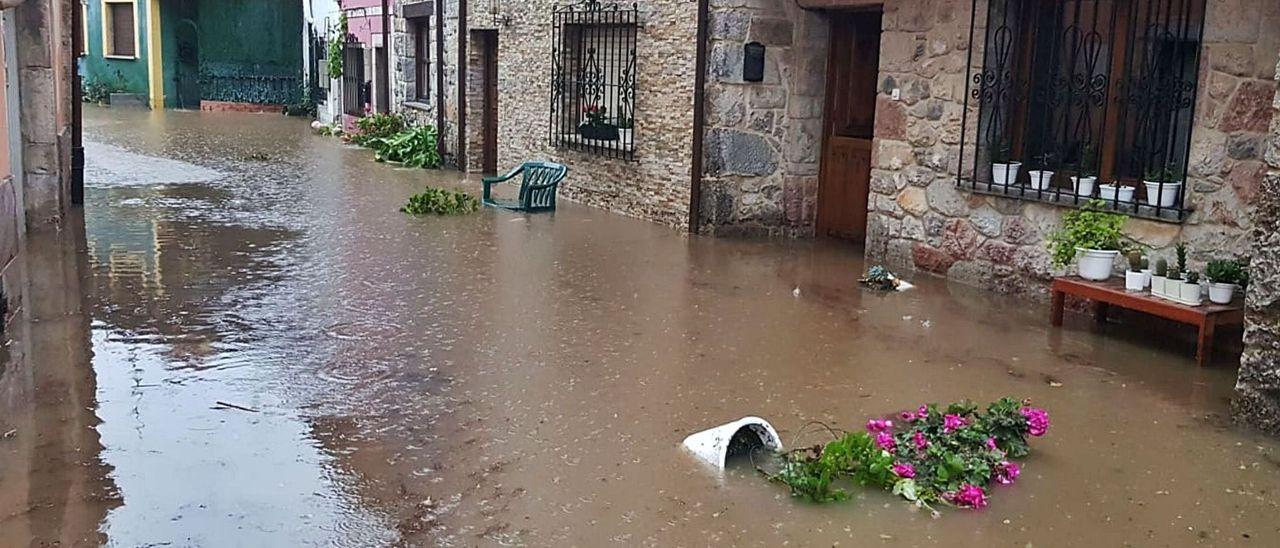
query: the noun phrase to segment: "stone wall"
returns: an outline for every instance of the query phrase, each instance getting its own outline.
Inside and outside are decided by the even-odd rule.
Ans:
[[[1233,413],[1237,420],[1257,427],[1273,435],[1280,435],[1280,97],[1269,106],[1272,116],[1269,139],[1265,146],[1265,159],[1269,167],[1253,203],[1253,226],[1251,235],[1255,248],[1251,269],[1252,283],[1248,290],[1245,341],[1246,348],[1241,361],[1236,399],[1233,403]]]
[[[418,0],[394,0],[393,8],[391,45],[392,49],[391,66],[391,86],[393,110],[409,118],[413,124],[435,126],[438,122],[436,114],[437,104],[435,99],[437,83],[436,76],[438,53],[436,34],[437,21],[434,8],[428,20],[427,32],[428,48],[427,54],[430,64],[427,72],[429,100],[423,101],[417,96],[417,82],[415,41],[416,37],[413,22],[404,17],[404,5],[417,3]]]
[[[1043,240],[1059,224],[1065,208],[973,194],[956,188],[971,4],[967,1],[886,2],[881,57],[881,95],[878,107],[867,255],[902,268],[913,268],[938,273],[963,282],[1002,291],[1043,297],[1052,272]],[[1261,143],[1273,90],[1274,64],[1262,59],[1274,59],[1280,49],[1280,6],[1268,0],[1225,0],[1208,2],[1199,98],[1196,108],[1189,173],[1191,215],[1183,225],[1132,219],[1127,229],[1132,237],[1166,256],[1177,240],[1189,243],[1196,267],[1211,255],[1244,254],[1250,252],[1246,203],[1254,196],[1262,174]],[[893,89],[901,90],[901,101],[888,100]],[[985,6],[979,5],[978,25],[984,25]],[[975,65],[982,56],[975,51]]]
[[[744,2],[714,0],[710,14],[703,177],[700,219],[704,233],[722,235],[812,236],[815,224],[829,26],[823,12],[801,10],[793,1],[775,0]],[[757,41],[766,47],[766,62],[763,82],[743,81],[744,44]]]
[[[654,0],[640,3],[641,25],[638,32],[634,161],[611,159],[585,152],[558,149],[550,144],[548,111],[551,92],[552,65],[550,56],[552,9],[561,2],[554,0],[528,0],[508,13],[509,19],[499,30],[499,136],[498,140],[499,172],[530,160],[548,160],[563,163],[571,169],[568,179],[561,186],[561,196],[567,199],[680,228],[687,227],[692,163],[693,96],[696,49],[696,4],[683,0]],[[474,6],[469,28],[481,28],[490,19],[480,5]],[[478,128],[481,122],[477,114],[468,113],[467,128]],[[478,149],[465,151],[468,158],[481,155]]]

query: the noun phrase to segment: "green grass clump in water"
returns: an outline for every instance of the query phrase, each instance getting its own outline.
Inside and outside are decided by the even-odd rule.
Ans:
[[[430,187],[422,192],[411,197],[406,205],[401,208],[402,213],[417,215],[433,214],[438,215],[453,215],[471,213],[479,210],[480,204],[478,199],[464,192],[453,191]]]

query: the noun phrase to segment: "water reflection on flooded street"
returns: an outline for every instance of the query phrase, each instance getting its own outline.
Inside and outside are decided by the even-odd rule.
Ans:
[[[856,250],[833,243],[688,239],[665,228],[566,203],[555,215],[530,216],[490,210],[464,217],[414,218],[396,212],[406,198],[426,184],[477,189],[456,173],[397,169],[371,162],[371,153],[311,134],[304,121],[268,116],[86,109],[89,175],[83,237],[74,228],[29,243],[26,306],[12,326],[0,377],[0,435],[0,485],[0,545],[142,546],[615,545],[1274,545],[1280,543],[1280,444],[1233,429],[1224,422],[1235,366],[1194,367],[1190,343],[1117,327],[1101,337],[1079,318],[1064,331],[1049,330],[1044,307],[926,279],[912,292],[884,296],[855,287],[863,265]],[[796,431],[813,419],[854,428],[867,418],[933,401],[1005,396],[1029,397],[1052,413],[1055,427],[1037,445],[1017,486],[996,488],[991,507],[981,512],[947,511],[935,520],[882,493],[863,493],[849,503],[819,507],[795,501],[740,462],[719,479],[677,447],[688,433],[751,414],[770,418],[789,446],[825,441],[815,430],[796,440]]]

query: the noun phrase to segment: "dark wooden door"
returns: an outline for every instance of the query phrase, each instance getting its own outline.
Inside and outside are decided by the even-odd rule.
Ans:
[[[483,50],[483,95],[484,99],[483,134],[484,141],[483,158],[483,170],[487,173],[496,173],[498,168],[498,153],[497,149],[498,129],[498,33],[494,31],[481,31]]]
[[[199,81],[199,32],[195,22],[190,19],[184,19],[178,23],[175,33],[178,57],[175,71],[177,108],[184,109],[200,109],[201,91]]]
[[[818,235],[847,239],[861,243],[865,239],[869,196],[872,141],[874,132],[881,19],[880,11],[833,12],[826,102],[823,147],[821,162],[817,222]]]

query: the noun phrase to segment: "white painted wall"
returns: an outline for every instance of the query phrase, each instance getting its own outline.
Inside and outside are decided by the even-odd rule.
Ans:
[[[341,11],[338,0],[304,0],[304,16],[306,24],[301,38],[305,55],[309,38],[309,29],[315,28],[316,32],[326,37],[327,41],[344,39],[334,35],[331,30],[337,25]],[[317,118],[321,123],[332,124],[339,120],[342,110],[341,79],[329,79],[325,68],[325,64],[321,62],[321,71],[320,78],[329,80],[326,100],[320,102],[317,106]],[[305,63],[305,70],[309,70],[310,62]]]

